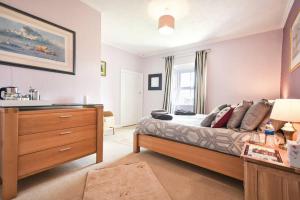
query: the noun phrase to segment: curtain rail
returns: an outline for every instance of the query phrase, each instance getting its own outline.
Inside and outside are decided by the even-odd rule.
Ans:
[[[193,53],[191,52],[184,54],[185,53],[179,54],[175,55],[177,54],[174,55],[175,58],[186,57],[190,56],[195,55],[195,54],[197,51],[201,51],[206,50],[209,54],[211,51],[211,49],[205,49],[201,50],[193,51]],[[169,56],[165,56],[160,58],[164,59]]]

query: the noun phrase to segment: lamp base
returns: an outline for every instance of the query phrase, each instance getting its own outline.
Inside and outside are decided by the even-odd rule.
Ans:
[[[288,122],[283,125],[285,126],[280,129],[283,131],[285,140],[284,144],[285,150],[286,148],[287,140],[293,140],[293,135],[296,130],[295,129],[293,126],[293,124],[289,122]]]
[[[281,147],[280,145],[280,148],[286,150],[287,148],[287,140],[293,140],[293,134],[296,132],[294,131],[283,131],[284,135],[284,143]]]
[[[283,125],[285,126],[281,128],[282,131],[287,132],[295,132],[296,131],[295,128],[294,128],[292,123],[288,122]]]

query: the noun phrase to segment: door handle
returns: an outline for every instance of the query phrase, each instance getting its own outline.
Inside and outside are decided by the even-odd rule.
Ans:
[[[67,131],[59,133],[59,135],[64,135],[73,133],[70,131]]]
[[[62,115],[58,117],[62,118],[69,118],[73,116],[71,115]]]
[[[67,148],[63,148],[59,150],[59,152],[63,152],[73,149],[70,147],[65,147]]]

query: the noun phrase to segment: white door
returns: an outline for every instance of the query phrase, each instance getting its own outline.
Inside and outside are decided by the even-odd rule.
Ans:
[[[137,123],[140,119],[142,116],[143,94],[143,74],[141,73],[131,71],[127,70],[121,70],[121,125],[123,126],[127,126],[137,124]]]

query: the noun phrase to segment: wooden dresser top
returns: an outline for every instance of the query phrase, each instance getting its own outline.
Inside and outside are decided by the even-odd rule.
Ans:
[[[40,106],[27,106],[5,107],[0,107],[1,110],[1,108],[4,109],[15,108],[19,110],[20,111],[27,111],[38,110],[61,109],[69,109],[84,108],[101,107],[103,107],[103,104],[52,104],[54,105]]]

